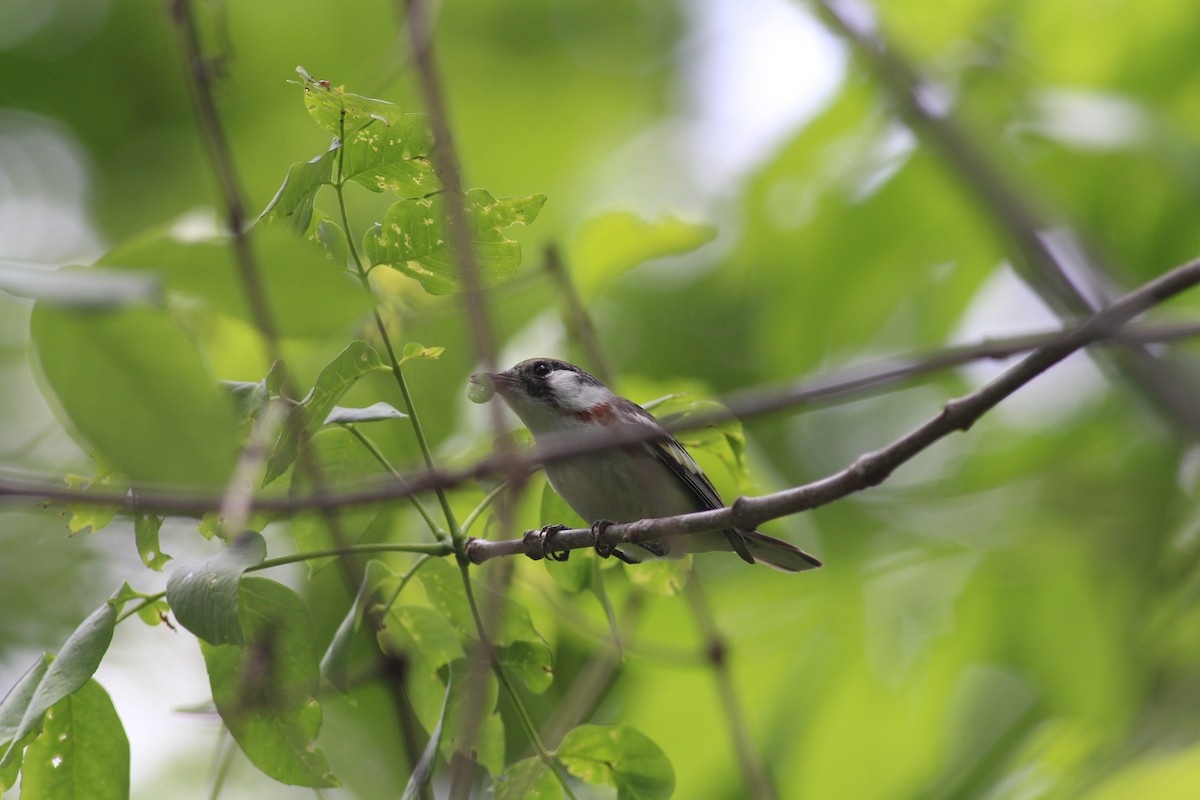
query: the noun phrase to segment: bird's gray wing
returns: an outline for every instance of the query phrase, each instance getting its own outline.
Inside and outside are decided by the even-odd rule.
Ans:
[[[642,444],[655,459],[664,465],[697,500],[697,510],[713,510],[723,508],[724,503],[714,486],[687,451],[677,439],[668,433],[652,415],[629,400],[630,412],[651,424],[662,433],[661,437]],[[734,527],[724,531],[732,548],[741,558],[749,563],[755,563],[741,532]]]

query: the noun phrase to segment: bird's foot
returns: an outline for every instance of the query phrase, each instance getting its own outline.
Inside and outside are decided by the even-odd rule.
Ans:
[[[540,560],[544,558],[559,562],[564,562],[568,560],[570,553],[569,548],[555,552],[552,545],[554,536],[563,530],[567,530],[568,526],[560,524],[551,524],[543,527],[539,530],[528,530],[523,537],[526,548],[526,553],[532,560]]]
[[[616,557],[623,562],[629,564],[638,563],[616,548],[616,543],[602,544],[601,539],[608,528],[615,524],[612,520],[598,520],[591,525],[591,529],[594,539],[594,547],[597,555],[603,558]]]

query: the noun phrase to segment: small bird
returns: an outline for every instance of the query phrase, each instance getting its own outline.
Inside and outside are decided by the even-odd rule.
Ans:
[[[558,359],[538,358],[522,361],[507,371],[472,375],[471,398],[480,402],[490,398],[492,387],[528,428],[541,447],[574,435],[587,435],[634,426],[652,429],[655,435],[647,441],[545,464],[548,481],[565,502],[591,525],[599,538],[607,525],[722,508],[724,504],[714,486],[682,445],[639,405],[614,393],[583,369]],[[787,542],[757,532],[733,528],[637,544],[647,552],[630,551],[629,546],[597,550],[602,556],[615,555],[629,563],[637,563],[650,554],[655,556],[682,555],[689,552],[733,551],[749,563],[763,563],[782,571],[795,572],[820,567],[822,562]]]

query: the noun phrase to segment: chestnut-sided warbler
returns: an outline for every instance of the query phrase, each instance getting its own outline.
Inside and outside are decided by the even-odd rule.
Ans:
[[[540,447],[582,435],[601,435],[632,427],[653,430],[653,439],[547,463],[544,468],[551,487],[600,535],[606,525],[721,508],[724,504],[711,482],[683,446],[640,406],[612,392],[593,376],[574,365],[555,359],[539,358],[522,361],[505,372],[472,375],[473,399],[488,400],[492,386],[530,431]],[[662,556],[711,551],[734,551],[749,563],[759,562],[792,573],[821,566],[821,561],[786,542],[757,532],[734,528],[639,543],[644,552],[625,545],[606,551],[597,546],[601,555],[615,554],[628,563],[636,563],[648,555]]]

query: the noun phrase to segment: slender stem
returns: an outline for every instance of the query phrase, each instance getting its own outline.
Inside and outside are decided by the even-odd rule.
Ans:
[[[900,357],[831,373],[815,380],[778,389],[757,389],[723,399],[724,411],[691,416],[677,424],[666,426],[671,433],[701,428],[736,418],[747,418],[836,401],[845,401],[867,389],[878,390],[939,370],[978,361],[1003,359],[1063,341],[1076,327],[1015,337],[986,339],[978,343]],[[252,506],[255,510],[288,513],[328,507],[346,507],[378,503],[440,488],[448,488],[488,476],[511,473],[514,467],[529,471],[545,463],[633,444],[658,434],[627,432],[616,436],[580,437],[559,446],[540,448],[527,457],[485,458],[463,469],[416,472],[401,484],[392,479],[349,490],[283,497],[255,496]],[[10,471],[0,472],[0,498],[30,498],[62,503],[74,502],[181,515],[200,515],[220,508],[223,496],[190,491],[188,487],[140,489],[135,500],[126,491],[64,488],[61,477]],[[1200,335],[1200,324],[1187,323],[1174,325],[1137,325],[1119,329],[1089,329],[1089,339],[1076,349],[1128,341],[1147,343],[1176,341]],[[1164,275],[1200,283],[1199,260],[1184,264]],[[1148,283],[1143,289],[1156,288]]]
[[[427,469],[432,472],[435,468],[435,463],[410,391],[388,331],[377,306],[373,306],[372,313],[377,330],[384,345],[392,374],[402,396],[404,404]],[[368,273],[355,245],[344,196],[344,147],[339,149],[334,187],[339,209],[357,276],[365,292],[373,298]],[[458,524],[444,487],[434,489],[450,531],[450,537],[460,554],[465,546],[466,538]]]
[[[453,547],[448,543],[371,543],[350,545],[322,550],[305,552],[269,559],[247,568],[247,573],[320,558],[358,554],[366,554],[388,552],[415,553],[430,556],[447,556],[453,554]]]
[[[509,696],[525,734],[538,757],[556,777],[568,797],[575,800],[575,795],[564,772],[554,757],[543,744],[531,717],[504,671],[496,654],[477,604],[471,581],[469,566],[465,563],[460,563],[460,572],[462,576],[465,593],[480,639],[480,644],[497,679]]]
[[[403,481],[404,477],[390,462],[374,443],[361,432],[356,425],[350,424],[342,425],[357,438],[360,442],[384,468],[398,480]],[[434,535],[439,541],[446,539],[447,535],[419,498],[415,495],[410,495],[409,500],[420,515],[425,521]]]
[[[165,598],[167,592],[161,592],[145,598],[136,606],[123,612],[117,619],[116,622],[119,623],[128,618],[136,614],[143,609]]]
[[[499,484],[490,491],[470,513],[466,518],[462,524],[462,530],[464,534],[468,533],[478,519],[509,486],[509,481],[504,481]]]
[[[776,800],[778,795],[761,759],[752,742],[728,664],[728,648],[717,626],[710,607],[699,581],[699,576],[693,573],[688,580],[685,590],[697,625],[704,639],[708,660],[717,686],[718,694],[749,796],[757,800]]]
[[[596,331],[594,322],[580,296],[571,271],[564,262],[557,246],[549,243],[544,250],[544,261],[546,271],[557,284],[565,306],[565,315],[569,329],[582,347],[588,358],[591,371],[604,383],[611,385],[613,377]]]
[[[422,555],[409,569],[402,577],[397,587],[391,596],[380,610],[381,617],[389,613],[392,607],[398,599],[403,590],[421,568],[425,564],[430,560],[431,556],[427,555]]]
[[[218,800],[230,770],[236,750],[232,743],[232,738],[227,728],[222,725],[214,755],[215,769],[214,781],[208,796],[208,800]]]

